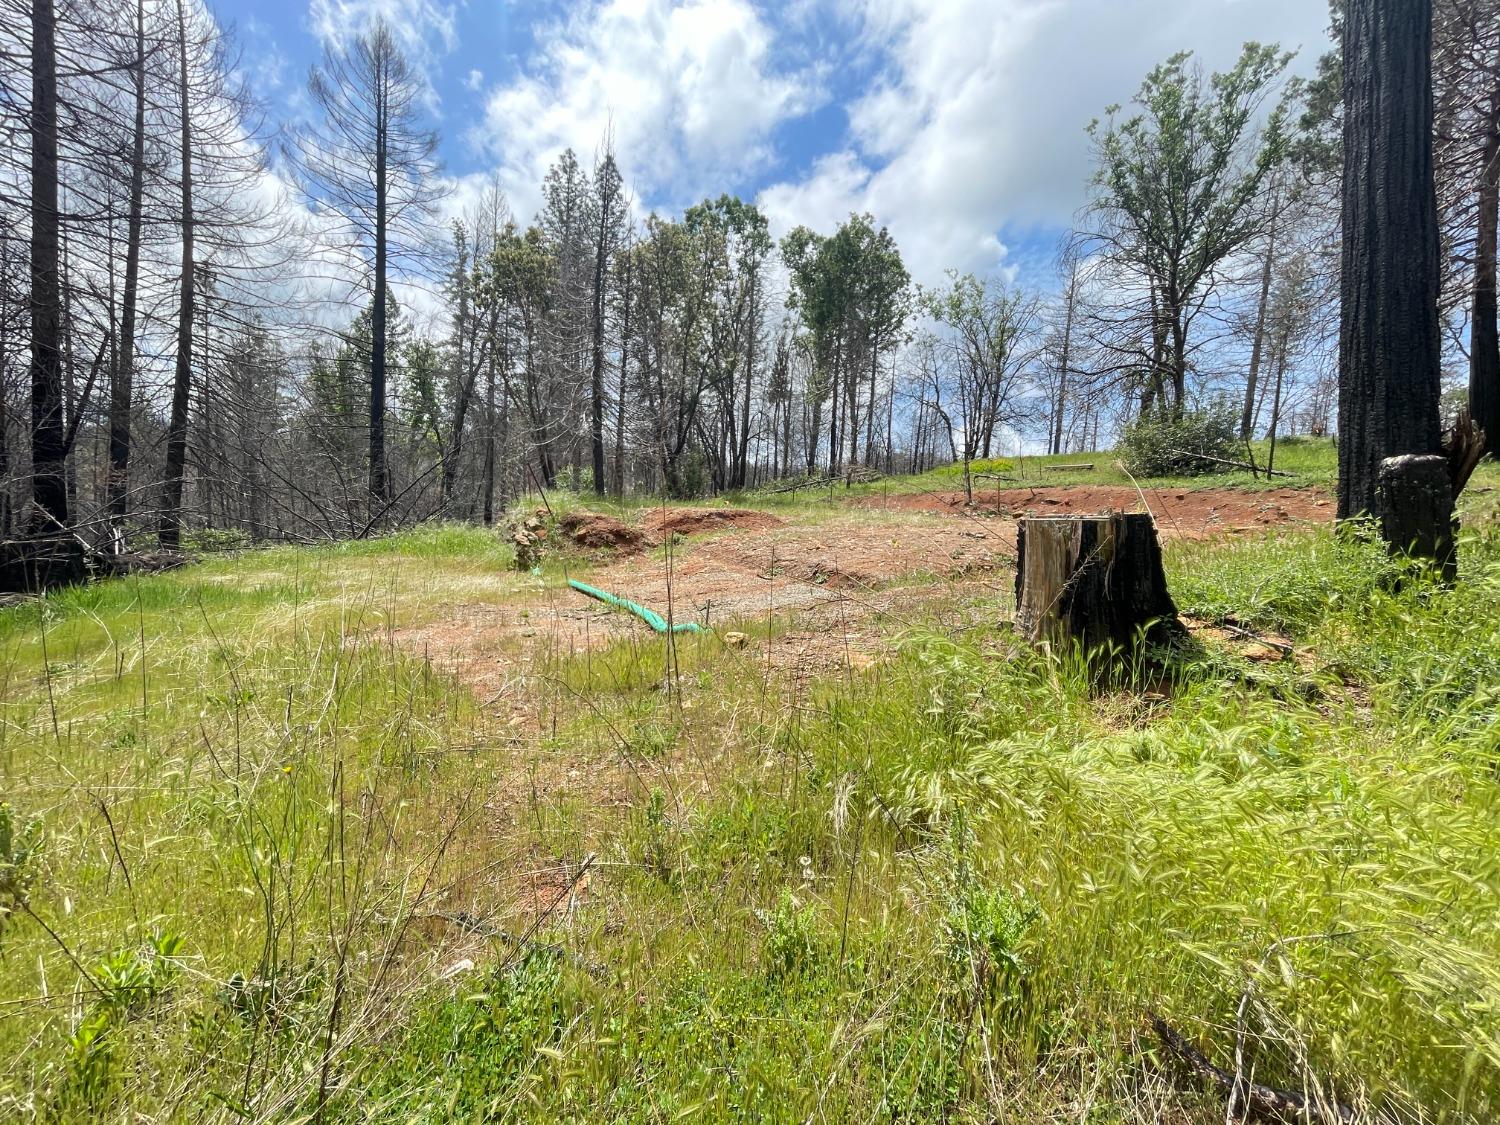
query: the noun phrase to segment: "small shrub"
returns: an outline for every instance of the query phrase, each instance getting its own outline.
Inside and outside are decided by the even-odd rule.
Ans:
[[[500,1109],[521,1102],[549,1053],[558,1058],[569,1021],[570,1002],[564,990],[559,962],[555,956],[538,953],[525,956],[515,966],[493,968],[476,991],[445,997],[418,1010],[391,1055],[374,1055],[371,1088],[359,1095],[381,1111],[359,1113],[360,1118],[409,1122],[513,1120]]]
[[[182,534],[183,547],[188,550],[202,552],[229,551],[247,549],[253,545],[253,540],[249,532],[239,528],[195,528],[186,530]]]
[[[993,473],[1009,473],[1015,470],[1015,463],[1012,459],[1004,458],[983,458],[969,461],[969,469],[972,474]],[[960,461],[940,468],[938,472],[947,476],[962,477],[964,464]]]
[[[816,915],[812,907],[801,905],[790,892],[784,892],[774,911],[756,911],[757,916],[767,930],[763,953],[767,973],[772,979],[783,980],[801,975],[813,966],[819,958],[822,946],[818,936]]]
[[[949,842],[951,869],[944,888],[943,951],[949,966],[968,988],[977,984],[1007,997],[1015,991],[1029,970],[1019,948],[1022,939],[1039,912],[1036,907],[1006,890],[988,885],[979,878],[968,855],[975,839],[961,816],[953,827]]]
[[[98,998],[68,1039],[68,1062],[71,1079],[63,1100],[75,1099],[84,1106],[98,1107],[111,1097],[124,1070],[118,1049],[121,1027],[142,1015],[168,991],[180,971],[181,936],[171,933],[156,933],[144,947],[122,947],[99,961],[91,975],[99,991]]]
[[[1227,471],[1228,467],[1204,458],[1236,459],[1239,452],[1238,419],[1232,406],[1222,401],[1200,410],[1186,412],[1179,418],[1151,414],[1126,427],[1118,446],[1126,467],[1134,475],[1151,477],[1200,475]]]

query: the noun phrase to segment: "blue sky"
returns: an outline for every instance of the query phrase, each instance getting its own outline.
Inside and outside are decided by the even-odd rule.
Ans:
[[[566,145],[587,162],[606,129],[612,129],[622,168],[641,208],[674,212],[704,196],[728,190],[760,202],[778,233],[801,221],[827,231],[852,210],[868,211],[890,226],[917,281],[934,282],[945,268],[1017,274],[1037,284],[1050,284],[1055,247],[1084,198],[1089,162],[1085,124],[1112,102],[1126,102],[1148,68],[1177,49],[1193,49],[1208,68],[1225,67],[1248,38],[1302,49],[1294,69],[1307,74],[1326,45],[1326,7],[1316,0],[656,0],[208,0],[221,21],[236,27],[244,66],[280,121],[304,113],[307,69],[324,48],[381,13],[426,75],[446,173],[456,181],[452,206],[460,208],[495,176],[522,220],[535,211],[542,173]]]

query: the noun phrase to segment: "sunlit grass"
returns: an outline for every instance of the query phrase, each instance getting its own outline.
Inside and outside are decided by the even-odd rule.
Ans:
[[[1451,591],[1396,577],[1379,548],[1317,530],[1165,549],[1175,599],[1193,616],[1287,639],[1292,657],[1258,662],[1213,639],[1102,686],[1083,663],[1030,652],[1007,632],[1002,594],[933,599],[921,613],[881,622],[890,645],[868,669],[792,679],[764,659],[787,619],[729,622],[749,640],[635,635],[585,652],[541,647],[525,668],[535,700],[517,727],[399,641],[398,631],[462,605],[523,605],[561,580],[560,564],[519,576],[495,534],[442,524],[367,544],[230,553],[173,573],[84,587],[0,612],[0,776],[13,811],[12,857],[29,821],[45,843],[20,903],[15,868],[0,877],[0,1117],[23,1119],[300,1120],[670,1120],[1223,1121],[1223,1097],[1174,1064],[1153,1039],[1145,1013],[1157,1010],[1228,1067],[1238,1039],[1256,1079],[1349,1105],[1361,1120],[1490,1121],[1500,1105],[1500,622],[1500,542],[1480,491],[1467,499],[1462,581]],[[778,509],[792,519],[818,518],[807,499]]]

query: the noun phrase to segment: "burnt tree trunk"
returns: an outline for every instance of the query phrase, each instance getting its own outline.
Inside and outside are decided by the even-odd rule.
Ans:
[[[1350,0],[1344,31],[1344,98],[1340,341],[1339,346],[1339,519],[1350,519],[1377,514],[1377,477],[1382,461],[1401,454],[1434,454],[1440,452],[1440,343],[1437,305],[1439,250],[1432,152],[1431,0]]]
[[[1457,575],[1456,528],[1452,479],[1448,459],[1441,455],[1404,455],[1385,459],[1380,466],[1377,479],[1377,509],[1383,538],[1393,553],[1404,553],[1417,558],[1433,560],[1444,582],[1452,582]]]
[[[387,164],[389,137],[388,99],[391,91],[387,73],[388,55],[382,51],[376,53],[373,95],[374,182],[373,233],[373,299],[371,323],[371,358],[368,415],[368,488],[371,522],[379,521],[389,494],[385,440],[386,393],[388,337],[387,313],[388,287],[388,201]]]
[[[1077,644],[1086,651],[1108,646],[1131,649],[1141,637],[1159,644],[1182,632],[1175,605],[1168,591],[1154,524],[1150,514],[1112,513],[1100,516],[1023,518],[1017,527],[1016,628],[1026,639],[1039,644]]]
[[[134,103],[125,262],[119,342],[111,377],[108,419],[110,464],[107,481],[107,502],[112,531],[112,550],[124,550],[123,522],[128,510],[134,366],[136,354],[137,310],[144,199],[146,75],[146,52],[144,30],[144,0],[137,0],[135,15],[135,56],[132,66]]]
[[[1490,98],[1489,129],[1482,152],[1482,172],[1476,198],[1477,220],[1472,292],[1469,391],[1469,414],[1486,436],[1488,449],[1492,456],[1500,457],[1500,326],[1497,322],[1497,234],[1500,230],[1500,81]]]
[[[70,515],[65,473],[65,420],[62,348],[63,329],[60,278],[60,221],[58,201],[58,113],[55,38],[56,20],[52,0],[38,0],[32,10],[31,198],[30,271],[32,497],[38,514],[36,531],[49,536],[70,525]]]
[[[62,348],[63,325],[61,280],[60,217],[58,202],[58,128],[56,16],[52,0],[37,0],[32,7],[32,81],[30,181],[30,343],[32,511],[25,535],[0,547],[0,592],[33,592],[80,579],[85,572],[81,546],[71,531],[66,469],[67,443]]]
[[[165,469],[158,534],[159,543],[164,550],[175,551],[180,545],[192,375],[192,333],[195,310],[195,228],[192,165],[192,123],[186,18],[184,0],[178,0],[176,7],[178,36],[181,191],[181,253],[177,343],[169,423],[167,432]]]

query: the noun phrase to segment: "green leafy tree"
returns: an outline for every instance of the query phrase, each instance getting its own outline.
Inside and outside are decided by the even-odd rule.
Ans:
[[[911,308],[910,279],[893,238],[885,227],[876,229],[871,215],[853,215],[829,238],[799,226],[782,239],[781,250],[793,281],[787,304],[798,311],[810,337],[815,373],[808,394],[814,410],[811,426],[817,431],[824,386],[832,401],[829,422],[829,472],[837,472],[843,462],[846,443],[849,462],[857,461],[862,421],[865,432],[867,461],[873,457],[875,405],[880,359],[896,346]],[[864,417],[860,416],[862,389],[867,390]]]
[[[1108,108],[1106,121],[1090,124],[1096,159],[1090,227],[1084,236],[1091,249],[1123,276],[1119,287],[1133,299],[1137,318],[1148,322],[1150,340],[1142,405],[1178,416],[1184,408],[1195,324],[1217,288],[1224,265],[1262,232],[1265,224],[1265,183],[1288,149],[1286,121],[1292,91],[1281,80],[1292,56],[1273,46],[1248,43],[1233,69],[1205,77],[1186,51],[1173,56],[1149,72],[1134,100],[1139,112],[1121,120],[1118,106]]]
[[[495,345],[519,365],[518,379],[506,389],[526,414],[530,429],[530,444],[537,458],[543,484],[551,488],[556,476],[556,447],[561,428],[556,397],[552,392],[554,370],[547,343],[558,282],[556,260],[541,230],[534,225],[521,234],[511,222],[496,237],[496,246],[478,268],[474,295],[481,317],[495,311],[502,340]]]

